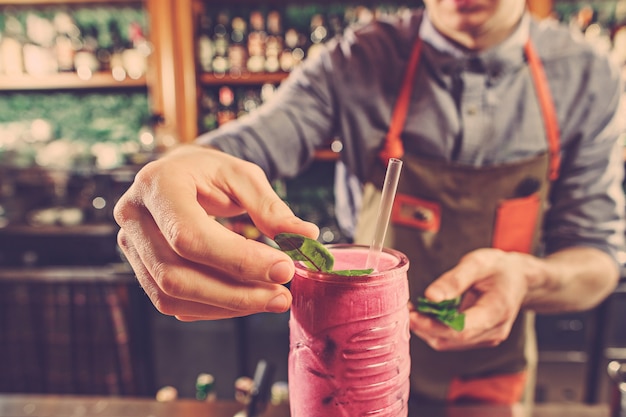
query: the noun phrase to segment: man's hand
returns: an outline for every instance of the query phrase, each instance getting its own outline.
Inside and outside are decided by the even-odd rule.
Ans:
[[[516,252],[506,252],[496,249],[479,249],[465,255],[456,266],[434,281],[425,291],[425,297],[435,302],[463,295],[460,310],[465,313],[465,328],[460,333],[433,319],[418,313],[410,306],[411,330],[436,350],[457,350],[498,345],[507,338],[516,317],[523,308],[540,313],[558,313],[587,310],[596,306],[610,294],[616,286],[619,275],[616,263],[608,254],[593,247],[575,246],[562,249],[543,258]]]
[[[260,231],[272,239],[278,232],[292,232],[315,238],[319,232],[315,225],[300,220],[275,193],[262,170],[257,166],[212,149],[191,145],[183,145],[162,158],[143,167],[137,175],[134,182],[116,205],[113,215],[121,228],[118,235],[118,243],[135,272],[138,280],[155,306],[161,313],[174,316],[183,321],[226,318],[247,315],[258,312],[285,312],[291,305],[291,293],[282,285],[292,278],[294,271],[293,262],[286,254],[260,242],[249,240],[223,227],[214,217],[229,217],[247,212]]]
[[[528,275],[533,268],[528,268],[536,262],[534,257],[518,253],[508,253],[495,249],[479,249],[468,254],[462,258],[457,266],[445,273],[426,289],[425,297],[433,301],[442,301],[464,294],[460,310],[465,313],[465,329],[459,332],[431,318],[419,313],[410,304],[411,330],[435,350],[457,350],[498,345],[508,337],[513,323],[519,312],[528,290]]]

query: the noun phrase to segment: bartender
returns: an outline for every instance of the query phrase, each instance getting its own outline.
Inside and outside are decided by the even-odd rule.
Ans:
[[[261,312],[285,312],[292,300],[285,284],[295,273],[291,260],[278,250],[228,231],[213,218],[248,213],[258,228],[270,238],[283,231],[317,237],[318,227],[298,219],[272,189],[268,180],[295,176],[310,165],[316,149],[334,136],[342,139],[341,163],[350,177],[363,185],[355,242],[369,244],[386,162],[391,156],[405,161],[386,245],[404,251],[410,258],[409,280],[412,302],[420,295],[437,302],[463,295],[466,328],[458,332],[411,309],[412,351],[411,389],[414,397],[451,402],[477,401],[510,404],[521,400],[531,367],[532,328],[527,312],[554,313],[591,309],[611,293],[618,279],[617,252],[622,248],[624,233],[623,158],[617,138],[622,131],[617,112],[621,89],[618,73],[606,58],[562,27],[533,21],[523,0],[425,0],[425,10],[377,21],[339,36],[292,73],[271,100],[254,113],[200,137],[197,144],[184,145],[143,168],[116,207],[115,215],[120,226],[119,243],[157,310],[185,321],[235,317]]]

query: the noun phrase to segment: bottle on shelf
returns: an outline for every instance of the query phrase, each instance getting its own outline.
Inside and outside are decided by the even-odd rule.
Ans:
[[[213,375],[209,373],[200,373],[197,377],[195,386],[196,390],[196,394],[195,396],[197,400],[202,401],[212,402],[217,400],[217,394],[215,388],[215,379]]]
[[[151,48],[143,32],[141,25],[138,22],[134,21],[129,24],[128,32],[129,40],[126,49],[125,47],[122,53],[122,64],[129,77],[133,79],[138,79],[145,75],[147,68],[147,59],[151,52]]]
[[[95,53],[99,64],[100,71],[111,71],[111,56],[113,51],[112,38],[111,33],[109,32],[107,23],[109,20],[104,20],[104,17],[99,17],[103,22],[94,27],[94,34],[97,40],[97,44]],[[108,18],[108,13],[104,16]]]
[[[230,74],[234,77],[238,77],[247,71],[248,57],[247,32],[247,23],[245,19],[240,16],[235,16],[231,22],[230,42],[228,48],[228,65]]]
[[[123,81],[127,76],[122,55],[125,49],[125,45],[117,20],[110,20],[108,27],[111,39],[110,68],[111,73],[114,79],[118,81]]]
[[[288,383],[285,381],[277,381],[272,384],[271,389],[270,403],[274,405],[278,405],[288,403],[289,399]]]
[[[212,63],[212,69],[215,75],[225,75],[229,70],[228,50],[229,48],[229,30],[230,18],[228,12],[225,10],[220,10],[217,15],[216,23],[213,30],[213,40],[215,51]]]
[[[267,19],[267,32],[268,34],[266,42],[265,55],[265,70],[271,74],[280,70],[280,54],[284,47],[284,35],[282,25],[282,16],[278,10],[272,10],[268,12]]]
[[[204,72],[212,72],[212,64],[215,53],[215,47],[213,39],[213,26],[211,17],[206,12],[200,15],[199,29],[199,33],[197,46],[198,60],[200,68]]]
[[[25,19],[26,29],[26,40],[23,45],[23,57],[24,69],[27,74],[35,76],[48,75],[57,72],[58,67],[57,62],[52,46],[54,45],[56,32],[52,21],[44,17],[38,15],[32,12],[28,12]]]
[[[241,404],[247,405],[250,400],[250,396],[253,388],[254,382],[252,378],[247,376],[241,376],[236,379],[234,385],[235,400]]]
[[[241,96],[241,102],[239,105],[238,117],[251,113],[255,110],[261,105],[262,101],[260,95],[260,89],[256,89],[250,88],[245,91]]]
[[[162,386],[157,392],[155,397],[156,401],[161,402],[170,402],[174,401],[178,399],[178,391],[175,387],[171,386]]]
[[[258,10],[253,10],[250,14],[250,29],[247,41],[248,54],[247,69],[253,73],[258,73],[266,70],[266,43],[268,39],[265,24],[265,18],[262,12]]]
[[[280,55],[279,61],[282,71],[286,72],[290,72],[304,60],[305,56],[305,46],[306,42],[304,36],[295,28],[290,28],[285,31],[284,48]]]
[[[21,22],[14,14],[7,14],[5,17],[5,30],[0,39],[0,60],[2,69],[5,74],[12,76],[20,75],[24,73],[24,65],[22,52],[24,40],[24,30]]]
[[[70,72],[74,71],[74,59],[76,51],[81,43],[78,38],[80,34],[79,30],[70,14],[64,10],[60,10],[54,14],[54,26],[56,30],[55,49],[58,71],[63,72]]]
[[[306,53],[307,57],[311,57],[315,56],[319,53],[319,49],[324,43],[328,38],[328,29],[326,26],[324,15],[320,13],[316,13],[311,17],[310,30],[310,45]]]
[[[86,27],[81,31],[83,35],[81,47],[75,52],[74,59],[74,67],[79,78],[87,80],[91,78],[100,68],[100,62],[96,54],[99,45],[98,44],[97,28],[92,25],[87,27]]]
[[[204,88],[201,94],[200,105],[201,119],[199,125],[200,132],[207,132],[216,129],[218,126],[217,114],[218,104],[218,100],[213,89]]]
[[[237,118],[237,112],[234,92],[232,88],[228,86],[223,86],[219,89],[218,98],[218,105],[217,118],[218,126],[221,126]]]

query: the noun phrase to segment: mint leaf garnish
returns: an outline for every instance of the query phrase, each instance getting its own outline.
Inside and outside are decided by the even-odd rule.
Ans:
[[[330,271],[333,273],[331,274],[346,276],[359,276],[372,274],[371,273],[375,270],[371,268],[367,269],[362,269],[340,270],[336,270]]]
[[[281,233],[275,236],[274,240],[282,251],[288,255],[294,260],[304,262],[307,267],[322,272],[328,272],[332,271],[334,263],[334,257],[321,243],[317,241],[298,234],[288,233]]]
[[[337,270],[333,270],[334,262],[334,257],[323,244],[317,241],[298,234],[288,233],[279,233],[274,239],[280,249],[296,261],[302,261],[308,268],[323,272],[328,272],[336,275],[349,276],[354,276],[367,275],[373,272],[373,269]]]
[[[434,302],[422,297],[418,297],[418,302],[416,307],[417,311],[421,312],[434,318],[447,325],[453,329],[459,331],[463,330],[465,321],[465,314],[458,311],[461,301],[461,297],[457,297],[452,299],[446,300],[439,302]]]

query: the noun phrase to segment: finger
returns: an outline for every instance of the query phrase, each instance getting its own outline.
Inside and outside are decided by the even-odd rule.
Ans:
[[[250,313],[245,313],[227,310],[223,309],[218,309],[215,314],[208,313],[208,314],[198,316],[196,315],[175,315],[174,317],[178,320],[182,322],[193,322],[209,320],[228,319],[244,317],[250,315]]]
[[[316,225],[298,218],[284,201],[276,194],[262,171],[258,166],[249,164],[245,167],[252,172],[248,173],[243,169],[239,170],[237,174],[241,176],[237,189],[233,190],[233,198],[239,202],[246,210],[255,224],[263,234],[271,238],[281,232],[298,233],[314,239],[318,237],[319,231]]]
[[[410,328],[413,334],[419,337],[432,348],[439,351],[461,350],[470,348],[498,346],[508,335],[510,329],[504,322],[489,328],[466,326],[463,331],[459,331],[452,329],[435,319],[425,315],[415,312],[410,314]],[[466,317],[466,324],[469,322]]]
[[[243,315],[264,311],[273,312],[283,312],[289,308],[291,301],[290,291],[281,285],[262,282],[241,282],[224,277],[220,271],[212,271],[204,266],[195,264],[182,258],[170,251],[161,235],[155,233],[149,239],[143,236],[144,232],[157,227],[147,221],[144,227],[135,234],[140,245],[133,244],[127,237],[124,230],[120,231],[118,240],[134,270],[140,283],[157,309],[165,315],[214,315],[217,310],[221,316],[233,316],[232,311],[239,312]],[[219,312],[221,308],[232,312]]]
[[[456,266],[443,274],[428,287],[425,291],[425,297],[433,301],[438,302],[460,296],[464,293],[477,282],[487,277],[492,273],[494,266],[499,260],[503,252],[492,249],[481,249],[471,252],[464,256]]]
[[[156,185],[145,178],[149,171],[136,180],[138,184],[137,189],[143,193],[143,201],[169,244],[178,255],[195,262],[219,268],[227,274],[253,280],[283,283],[287,282],[292,278],[294,271],[293,263],[287,255],[267,245],[251,240],[247,240],[240,235],[228,230],[207,215],[205,209],[196,200],[197,188],[188,186],[192,181],[182,181],[176,177],[160,176]],[[216,195],[225,192],[230,194],[230,198],[245,207],[256,222],[260,219],[270,219],[278,225],[283,224],[283,230],[310,235],[316,235],[315,226],[312,234],[311,225],[295,217],[273,191],[266,180],[255,179],[261,175],[247,175],[245,179],[241,179],[241,173],[227,167],[211,180],[218,188],[212,191]],[[167,200],[157,195],[155,190],[168,190]],[[249,164],[245,166],[249,171],[256,166]],[[232,184],[242,185],[235,191]],[[260,201],[255,207],[253,201]],[[264,214],[255,214],[256,210]]]

